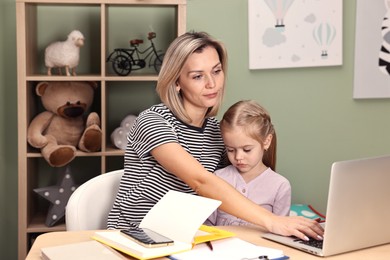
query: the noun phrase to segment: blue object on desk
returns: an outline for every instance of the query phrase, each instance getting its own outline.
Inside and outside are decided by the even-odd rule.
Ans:
[[[287,256],[284,256],[282,257],[270,259],[273,260],[284,260],[291,259]]]
[[[318,211],[312,206],[308,204],[292,204],[290,208],[290,216],[301,216],[312,219],[318,219],[321,221],[319,222],[324,222],[326,218],[326,216],[322,214]]]

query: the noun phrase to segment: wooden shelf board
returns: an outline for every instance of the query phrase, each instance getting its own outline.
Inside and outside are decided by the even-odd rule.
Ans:
[[[62,222],[52,227],[49,227],[44,224],[45,222],[46,216],[45,216],[42,214],[39,214],[35,215],[27,227],[27,232],[30,233],[39,233],[57,231],[62,231],[66,230],[66,227],[64,222],[62,219]]]

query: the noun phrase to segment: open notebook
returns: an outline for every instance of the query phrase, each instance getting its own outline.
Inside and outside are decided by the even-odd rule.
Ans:
[[[201,226],[207,218],[221,203],[220,201],[194,195],[173,191],[169,191],[156,205],[149,211],[140,224],[139,228],[147,228],[173,240],[175,244],[167,246],[152,248],[145,247],[136,243],[124,235],[118,230],[114,230],[95,232],[94,239],[133,257],[140,259],[149,259],[169,255],[175,253],[191,250],[194,244],[234,236],[234,234],[230,232],[211,227]]]

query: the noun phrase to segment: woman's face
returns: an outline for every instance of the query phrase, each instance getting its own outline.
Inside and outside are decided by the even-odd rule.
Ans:
[[[183,99],[183,103],[186,110],[190,116],[196,114],[200,111],[203,113],[209,108],[217,105],[221,95],[224,84],[224,74],[218,54],[215,48],[208,46],[201,52],[192,53],[188,58],[185,64],[177,82],[177,90],[180,89]]]

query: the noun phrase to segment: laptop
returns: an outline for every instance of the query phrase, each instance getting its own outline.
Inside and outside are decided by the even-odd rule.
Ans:
[[[390,155],[385,156],[353,160],[336,162],[332,164],[327,206],[324,237],[322,249],[303,244],[303,241],[294,237],[286,237],[269,233],[265,233],[263,237],[270,240],[311,253],[318,256],[328,256],[365,248],[390,243]]]

